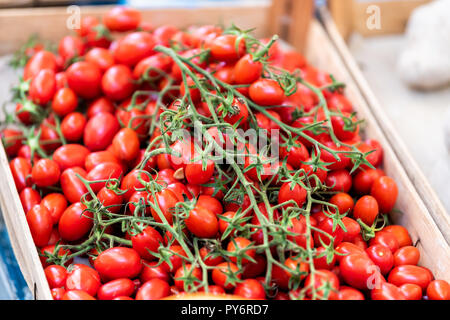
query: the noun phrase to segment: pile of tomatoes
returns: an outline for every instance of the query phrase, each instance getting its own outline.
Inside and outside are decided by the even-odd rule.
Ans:
[[[389,224],[389,214],[394,208],[398,193],[396,182],[381,170],[383,149],[379,142],[361,137],[360,122],[343,92],[344,86],[328,74],[314,68],[298,53],[282,48],[276,38],[259,40],[237,27],[226,29],[208,25],[181,30],[170,25],[155,27],[141,20],[140,12],[130,8],[116,7],[105,14],[102,20],[89,16],[82,17],[80,29],[60,40],[55,53],[38,44],[23,51],[25,64],[21,81],[15,91],[16,108],[2,132],[2,137],[29,227],[54,299],[96,299],[135,300],[158,299],[187,292],[201,292],[214,297],[225,293],[252,299],[373,299],[450,299],[450,286],[445,280],[436,280],[427,268],[418,265],[421,256],[404,226]],[[239,137],[239,129],[267,130],[272,141],[274,130],[280,132],[279,161],[273,170],[270,156]],[[230,142],[244,158],[243,162],[219,163],[207,147],[220,145],[225,141]],[[193,131],[196,125],[204,135],[202,139],[181,137],[177,130]]]

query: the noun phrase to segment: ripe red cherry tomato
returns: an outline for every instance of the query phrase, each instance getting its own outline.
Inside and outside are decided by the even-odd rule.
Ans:
[[[142,268],[141,258],[137,252],[133,249],[124,247],[114,247],[101,252],[94,262],[94,267],[99,273],[102,279],[108,279],[112,280],[120,278],[127,278],[132,279],[139,275]]]
[[[339,169],[341,170],[335,170],[327,173],[327,176],[325,180],[325,184],[329,187],[331,187],[331,190],[334,191],[344,192],[347,193],[351,189],[352,183],[352,179],[348,171],[344,169]]]
[[[392,253],[395,253],[399,247],[399,245],[397,239],[392,234],[382,230],[383,231],[376,232],[375,237],[370,240],[369,244],[372,245],[376,244],[380,244],[387,247],[391,250]]]
[[[407,229],[405,227],[398,225],[390,225],[383,228],[383,231],[387,232],[392,233],[397,240],[399,247],[410,246],[412,245],[412,240],[409,234]]]
[[[86,158],[90,153],[88,149],[82,145],[78,144],[67,144],[62,146],[55,150],[53,154],[53,159],[59,166],[62,172],[63,171],[69,168],[78,167],[83,168],[85,163]]]
[[[59,181],[60,175],[60,169],[56,161],[49,159],[41,159],[32,167],[32,178],[35,184],[40,187],[48,187],[54,185]]]
[[[374,222],[379,213],[378,204],[375,198],[371,196],[362,196],[356,203],[353,211],[353,215],[355,219],[361,219],[366,225],[371,226]]]
[[[103,22],[109,30],[114,31],[122,32],[135,30],[141,23],[141,13],[137,10],[132,8],[126,7],[118,6],[109,10],[103,17]]]
[[[298,207],[302,207],[306,200],[307,192],[305,189],[298,184],[293,185],[293,183],[291,182],[285,182],[281,187],[278,196],[278,204],[281,204],[286,202],[290,200],[293,200]],[[293,206],[293,204],[286,204],[285,207]]]
[[[87,292],[80,290],[67,290],[62,298],[62,300],[97,300],[92,296],[87,293]]]
[[[86,61],[97,64],[97,66],[102,70],[100,71],[104,72],[112,66],[114,65],[114,58],[111,52],[107,49],[98,47],[94,47],[86,53],[85,58]]]
[[[211,42],[210,47],[212,58],[223,61],[230,61],[237,60],[245,54],[245,43],[244,39],[240,39],[235,35],[225,34],[227,35],[222,35],[216,38]],[[239,44],[236,43],[239,39]]]
[[[430,300],[450,300],[450,287],[449,283],[444,280],[434,280],[430,282],[430,283],[427,287],[426,291],[427,295]]]
[[[331,197],[330,202],[332,204],[336,205],[338,208],[340,214],[348,213],[352,213],[351,212],[354,206],[354,202],[351,196],[347,193],[338,193]]]
[[[23,190],[26,186],[31,186],[31,179],[28,178],[31,174],[32,168],[30,163],[26,158],[17,157],[10,161],[10,168],[16,187],[19,192]]]
[[[84,129],[86,124],[86,120],[85,116],[81,113],[77,112],[73,112],[66,115],[61,123],[61,131],[66,140],[72,142],[78,141],[83,137]]]
[[[127,98],[133,93],[134,87],[133,78],[132,73],[129,67],[125,65],[113,65],[103,74],[102,81],[102,89],[106,97],[114,101],[118,101],[123,100]]]
[[[410,246],[404,246],[395,251],[394,256],[394,264],[395,266],[404,265],[417,265],[420,259],[420,252],[416,247]]]
[[[101,77],[102,77],[100,68],[95,64],[90,62],[84,61],[80,61],[73,64],[68,68],[66,72],[68,85],[79,97],[87,99],[91,99],[95,98],[100,95],[101,89]]]
[[[80,239],[87,233],[91,230],[93,223],[92,219],[93,215],[91,211],[84,211],[87,207],[78,201],[67,208],[63,213],[59,221],[58,228],[59,233],[62,239],[69,241],[75,241]]]
[[[377,201],[381,212],[385,213],[389,213],[393,208],[395,204],[398,194],[398,190],[396,182],[391,178],[387,176],[382,176],[374,181],[371,190],[371,194]]]
[[[56,86],[55,75],[54,71],[49,69],[44,69],[39,72],[31,81],[29,91],[29,95],[32,101],[36,103],[41,105],[45,105],[50,102],[54,95],[56,90]]]
[[[353,187],[356,192],[362,195],[369,194],[371,190],[373,184],[376,179],[385,175],[383,171],[380,169],[368,169],[364,170],[361,170],[354,176],[353,181]]]
[[[157,278],[154,278],[144,283],[138,290],[136,296],[136,300],[158,300],[170,295],[170,287],[167,282]]]
[[[109,113],[99,113],[94,116],[90,118],[85,127],[84,132],[84,143],[87,148],[91,151],[95,151],[104,150],[110,145],[116,133],[119,131],[120,127],[119,123],[116,118],[116,117]]]
[[[66,290],[81,290],[93,296],[95,296],[97,292],[101,285],[100,277],[97,271],[90,267],[82,264],[75,264],[73,268],[67,275],[65,286]]]
[[[236,283],[233,283],[228,280],[229,274],[233,273],[237,279],[241,279],[241,274],[237,266],[233,263],[228,262],[225,262],[218,264],[214,270],[213,268],[212,275],[212,279],[215,284],[222,287],[227,290],[229,290],[236,286]]]
[[[156,42],[153,35],[149,33],[145,32],[134,32],[117,41],[117,46],[114,51],[114,57],[117,63],[126,65],[131,67],[137,64],[141,60],[154,54],[153,48],[154,48]]]
[[[365,255],[357,253],[353,253],[342,258],[340,262],[340,274],[347,284],[348,284],[355,288],[363,290],[368,288],[368,287],[376,277],[377,270],[375,264]]]
[[[160,212],[163,215],[169,224],[172,224],[172,219],[173,219],[171,210],[173,209],[178,202],[178,199],[174,192],[168,189],[163,189],[163,190],[155,194],[155,200],[151,195],[152,202],[156,203],[159,207],[161,212],[156,211],[152,206],[151,213],[156,222],[162,222],[160,215]]]
[[[37,247],[41,247],[47,245],[51,235],[52,231],[53,223],[51,215],[49,211],[43,206],[38,204],[34,206],[30,209],[26,215],[27,222],[34,242]]]
[[[256,104],[264,106],[272,106],[281,105],[285,98],[285,95],[283,90],[280,86],[275,80],[262,78],[252,83],[252,84],[249,88],[249,93],[250,97]]]
[[[365,300],[365,298],[363,294],[358,290],[351,287],[344,286],[340,286],[340,288],[338,294],[338,300]]]
[[[234,294],[248,299],[265,299],[266,296],[264,288],[260,282],[254,279],[247,279],[237,285],[234,291]]]
[[[218,220],[215,213],[205,207],[197,206],[189,212],[189,217],[185,221],[186,226],[190,232],[191,232],[196,236],[202,238],[210,238],[214,237],[217,233],[219,229],[219,225]]]
[[[78,167],[74,167],[66,169],[62,172],[60,182],[63,193],[66,198],[69,202],[74,203],[78,202],[85,193],[87,193],[87,189],[83,182],[79,179],[77,175],[81,176],[82,178],[86,178],[87,174],[82,168]]]
[[[130,297],[134,293],[135,289],[135,285],[133,281],[129,279],[125,278],[113,280],[104,284],[98,289],[97,296],[99,300],[112,300],[118,297],[125,297],[123,296]]]
[[[250,262],[250,261],[247,257],[254,259],[256,252],[256,250],[252,248],[245,250],[247,248],[252,246],[251,241],[245,238],[241,237],[237,237],[230,240],[227,247],[227,251],[234,255],[230,256],[230,260],[235,263],[240,260],[242,264],[246,264]]]
[[[151,226],[147,226],[139,233],[131,237],[132,244],[132,248],[137,251],[142,258],[146,260],[153,260],[157,258],[150,253],[152,252],[157,253],[159,247],[162,242],[163,244],[163,239],[159,232],[152,227]]]
[[[67,271],[65,267],[58,265],[49,265],[51,266],[47,266],[44,270],[45,275],[51,289],[54,288],[59,288],[64,286],[66,282],[67,275]]]
[[[133,130],[129,128],[122,128],[114,137],[112,143],[114,155],[119,159],[129,162],[138,157],[140,150],[140,144],[139,139],[137,133]]]
[[[433,279],[431,273],[425,268],[413,265],[402,265],[400,266],[396,266],[389,274],[388,278],[388,282],[398,286],[408,283],[416,284],[420,286],[424,291]]]
[[[58,68],[55,55],[49,51],[41,50],[34,54],[30,59],[25,66],[24,71],[24,81],[31,79],[37,75],[41,70],[48,69],[56,72]]]
[[[33,206],[41,203],[41,197],[39,193],[35,190],[29,187],[26,187],[21,191],[19,195],[21,202],[23,208],[25,213],[29,213],[28,212]]]
[[[250,84],[259,79],[261,75],[262,71],[262,66],[261,62],[257,61],[253,61],[253,57],[249,54],[245,54],[242,58],[241,57],[234,67],[234,80],[236,84]]]
[[[314,280],[312,279],[312,275],[308,275],[305,281],[305,287],[309,287],[314,286],[315,290],[316,288],[316,296],[313,296],[313,290],[309,289],[306,293],[309,298],[315,298],[333,300],[338,300],[339,281],[338,277],[332,272],[328,270],[318,269],[314,276]],[[323,287],[326,285],[330,288],[327,294],[327,291],[323,289],[317,290],[318,289]]]
[[[59,56],[63,59],[65,64],[66,63],[70,61],[69,60],[83,55],[85,50],[85,46],[83,41],[80,37],[68,35],[68,36],[63,37],[60,41],[58,46],[58,50]]]
[[[391,251],[388,247],[382,245],[376,244],[375,245],[371,245],[367,250],[366,248],[366,252],[371,260],[379,267],[382,274],[385,275],[391,270],[394,265],[394,257]]]
[[[415,284],[411,284],[407,283],[408,284],[404,284],[399,287],[401,292],[402,292],[406,299],[407,300],[421,300],[422,298],[422,288],[419,286]]]
[[[393,284],[384,282],[380,284],[380,288],[376,288],[371,291],[371,296],[372,300],[406,300],[406,296],[402,293],[401,289],[394,285]]]
[[[42,199],[41,204],[42,205],[47,208],[47,209],[50,213],[52,217],[53,224],[57,224],[58,223],[61,216],[67,207],[67,201],[63,195],[59,193],[52,193],[47,195]]]
[[[178,289],[182,291],[186,289],[192,288],[193,286],[197,286],[199,285],[201,280],[202,280],[202,272],[200,268],[198,267],[194,267],[190,264],[187,264],[177,269],[174,276],[174,281],[175,285]],[[182,278],[186,277],[188,273],[191,276],[196,278],[200,281],[194,281],[190,283],[186,283]]]

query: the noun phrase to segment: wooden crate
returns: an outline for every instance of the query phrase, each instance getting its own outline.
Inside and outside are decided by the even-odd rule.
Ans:
[[[389,34],[402,33],[405,29],[409,17],[413,10],[419,6],[427,3],[433,0],[373,0],[369,1],[351,0],[328,0],[330,11],[337,27],[342,36],[347,39],[353,31],[366,36],[385,35]],[[374,28],[372,24],[374,16],[379,14],[379,27]]]
[[[307,59],[314,65],[333,74],[338,79],[347,83],[346,93],[360,116],[366,119],[366,136],[379,140],[384,148],[384,168],[388,175],[395,179],[399,187],[397,207],[401,211],[393,216],[393,221],[407,227],[413,240],[421,251],[421,264],[431,269],[436,277],[450,281],[450,222],[447,214],[423,175],[392,128],[374,96],[346,48],[327,10],[321,10],[319,14],[321,23],[314,19],[309,25],[298,26],[305,36],[297,40],[292,30],[286,33],[297,44],[296,48],[303,48]],[[0,176],[3,177],[0,195],[0,202],[15,254],[26,281],[37,299],[51,299],[50,292],[26,222],[25,216],[10,172],[4,148],[0,147]],[[252,7],[224,6],[217,8],[198,8],[187,13],[185,9],[159,9],[142,12],[144,19],[158,25],[168,22],[173,23],[180,27],[195,23],[215,23],[219,21],[225,24],[233,22],[244,28],[257,27],[257,36],[268,36],[280,21],[291,14],[286,11],[285,0],[275,0],[273,5],[263,3]],[[38,31],[45,39],[56,40],[69,31],[64,28],[67,15],[64,9],[49,8],[45,9],[8,10],[0,11],[0,39],[2,54],[15,49],[32,33]],[[108,8],[82,8],[82,13],[99,15]],[[296,18],[300,15],[307,19],[310,14],[309,10],[295,13]],[[303,8],[311,8],[311,3],[303,3]],[[21,25],[20,31],[15,26],[20,21]],[[309,0],[291,0],[304,2]]]

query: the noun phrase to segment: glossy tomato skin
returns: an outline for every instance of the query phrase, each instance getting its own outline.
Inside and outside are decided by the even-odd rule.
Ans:
[[[67,81],[69,86],[79,97],[87,99],[91,99],[95,98],[99,96],[101,91],[101,71],[99,67],[95,64],[90,62],[84,61],[79,61],[81,62],[76,62],[69,67],[66,72],[67,76]]]
[[[102,90],[106,97],[114,101],[118,101],[123,100],[127,98],[133,93],[134,87],[132,72],[128,66],[119,64],[111,66],[103,75],[102,80]]]
[[[42,205],[47,208],[47,209],[50,213],[52,218],[53,224],[57,224],[58,223],[61,216],[67,207],[67,201],[65,197],[61,194],[59,193],[52,193],[47,195],[42,199],[41,204]]]
[[[407,229],[405,227],[398,225],[390,225],[383,228],[383,231],[387,232],[392,233],[397,240],[399,247],[410,246],[412,245],[412,240]]]
[[[25,66],[24,71],[24,80],[28,80],[32,78],[38,74],[41,70],[48,69],[56,72],[58,68],[55,55],[49,51],[41,50],[32,56]]]
[[[167,282],[160,279],[155,278],[146,282],[141,286],[137,292],[136,296],[136,300],[158,300],[170,295],[170,287]]]
[[[171,190],[167,189],[163,189],[163,190],[155,194],[155,200],[152,195],[152,201],[157,203],[163,215],[169,224],[171,224],[173,219],[171,209],[178,203],[178,199],[176,195]],[[162,222],[159,212],[151,208],[151,213],[156,222]]]
[[[139,277],[140,277],[141,282],[144,283],[151,279],[156,278],[160,279],[166,282],[169,282],[170,278],[168,270],[161,265],[156,265],[159,263],[156,261],[149,261],[151,262],[144,261],[143,264],[142,270]]]
[[[379,211],[378,203],[374,197],[370,196],[362,196],[356,203],[353,211],[353,215],[355,219],[361,219],[366,225],[371,226],[375,220],[378,215]]]
[[[11,172],[18,192],[22,191],[26,187],[31,185],[31,179],[28,178],[31,174],[32,168],[30,163],[26,158],[17,157],[9,162]]]
[[[70,142],[75,142],[80,140],[83,136],[85,126],[87,121],[85,117],[82,113],[76,112],[71,112],[65,116],[61,124],[61,131],[66,140]]]
[[[75,93],[72,89],[63,87],[57,90],[53,98],[52,105],[52,110],[59,116],[64,116],[76,110],[78,103],[78,99]]]
[[[380,272],[384,275],[385,275],[391,270],[394,265],[394,257],[391,251],[388,247],[382,245],[376,244],[375,244],[366,249],[366,252],[371,260],[380,268]]]
[[[93,296],[84,291],[80,290],[67,290],[62,298],[62,300],[96,300]]]
[[[69,241],[75,241],[81,239],[85,234],[89,232],[92,227],[93,223],[92,219],[93,215],[91,211],[83,211],[87,208],[85,205],[79,202],[76,202],[69,206],[63,213],[59,221],[58,228],[59,233],[62,239]]]
[[[340,288],[338,294],[338,300],[365,300],[365,298],[363,294],[358,290],[351,287],[344,286],[340,286]]]
[[[58,47],[58,52],[60,56],[64,61],[66,63],[71,59],[84,55],[85,47],[84,43],[80,37],[68,35],[68,36],[63,37],[60,41]]]
[[[149,182],[150,178],[145,174],[136,169],[135,169],[131,171],[122,179],[121,186],[121,190],[128,190],[123,195],[124,200],[128,201],[135,191],[140,188],[144,188],[144,186],[140,181],[141,178],[144,182]],[[176,198],[174,194],[172,195]]]
[[[62,300],[63,297],[66,291],[64,288],[60,287],[58,288],[53,288],[51,289],[51,293],[53,300]]]
[[[444,280],[432,280],[427,287],[426,291],[427,295],[430,300],[450,300],[450,286],[448,282]]]
[[[190,232],[191,232],[196,236],[202,238],[211,238],[215,236],[218,232],[219,228],[219,223],[215,213],[205,207],[199,206],[197,205],[194,209],[190,211],[189,216],[185,221],[186,226]]]
[[[32,101],[36,103],[41,105],[45,105],[50,102],[54,95],[56,90],[56,86],[55,75],[54,70],[46,69],[39,71],[39,73],[31,80],[29,91],[29,95]]]
[[[265,291],[263,286],[262,286],[260,282],[254,279],[247,279],[237,285],[233,293],[236,295],[249,299],[265,299],[266,297]]]
[[[129,162],[133,160],[138,157],[140,150],[140,146],[139,139],[137,133],[133,130],[129,128],[122,128],[114,137],[112,143],[113,148],[112,149],[115,155],[118,159],[123,160]]]
[[[33,206],[41,203],[41,198],[40,193],[35,190],[29,187],[25,187],[19,194],[20,200],[25,213],[29,213],[28,212]]]
[[[380,169],[368,169],[364,170],[361,170],[357,172],[353,179],[353,187],[354,189],[358,194],[365,195],[370,193],[374,181],[381,177],[385,175],[383,171]]]
[[[54,185],[59,182],[60,174],[60,169],[58,165],[54,160],[48,159],[41,159],[36,163],[35,163],[32,169],[32,178],[35,184],[40,187],[48,187]]]
[[[371,279],[369,279],[375,275],[376,269],[374,263],[365,255],[354,253],[343,257],[340,263],[340,273],[346,283],[355,288],[363,290],[368,288],[369,283]]]
[[[372,186],[371,190],[371,194],[377,201],[379,205],[380,211],[384,213],[389,213],[394,207],[398,194],[398,190],[396,182],[391,178],[387,176],[383,176],[375,180]]]
[[[400,290],[403,294],[405,296],[406,300],[422,300],[422,288],[416,284],[412,284],[409,283],[399,286]]]
[[[202,280],[202,272],[200,268],[198,267],[194,267],[190,264],[186,264],[177,269],[174,276],[174,283],[178,290],[182,291],[186,289],[192,288],[193,286],[197,286],[199,285],[201,280]],[[194,277],[198,279],[198,281],[194,280],[193,282],[188,284],[183,279],[188,275],[186,274],[190,274],[193,278]]]
[[[243,39],[238,40],[238,36],[227,34],[226,35],[222,35],[214,39],[211,44],[210,48],[212,57],[215,59],[223,61],[231,61],[236,60],[243,56],[245,52],[245,43]],[[239,44],[237,46],[238,49],[236,51],[236,42],[239,40]]]
[[[139,26],[141,22],[141,13],[137,10],[132,8],[126,7],[117,6],[109,10],[103,17],[103,22],[108,29],[112,31],[122,32],[135,30]]]
[[[380,283],[380,288],[376,288],[371,291],[371,299],[374,300],[406,300],[406,297],[398,287],[390,283]]]
[[[47,245],[51,235],[52,231],[53,223],[52,218],[50,213],[43,205],[37,204],[30,209],[26,215],[27,222],[34,242],[37,247],[41,247]]]
[[[119,278],[121,279],[116,279],[108,282],[104,284],[98,289],[97,296],[99,300],[112,300],[118,297],[125,296],[130,297],[134,293],[135,289],[135,285],[133,281],[129,279],[125,278]]]
[[[241,274],[239,271],[238,267],[233,263],[232,263],[225,262],[221,263],[216,266],[217,268],[213,269],[212,274],[212,279],[215,284],[222,287],[226,290],[229,290],[233,288],[237,284],[233,284],[229,282],[226,284],[228,276],[227,274],[234,273],[237,278],[239,279],[241,278]]]
[[[142,268],[141,259],[139,255],[134,249],[123,247],[114,247],[104,251],[98,256],[94,262],[94,266],[102,278],[112,280],[120,278],[127,278],[132,279],[139,275]]]
[[[400,248],[394,252],[394,264],[395,266],[404,265],[417,265],[420,259],[420,252],[416,247],[410,246],[405,246]]]
[[[137,251],[140,256],[144,259],[149,261],[157,258],[150,253],[153,252],[157,253],[161,243],[163,243],[163,239],[159,232],[152,227],[151,226],[147,226],[139,233],[135,235],[131,236],[132,248]]]
[[[207,160],[206,167],[203,171],[203,165],[201,160],[195,162],[187,164],[184,173],[188,183],[196,185],[207,183],[213,175],[214,171],[214,162],[211,160]]]
[[[109,113],[99,113],[89,119],[85,127],[84,134],[84,143],[87,148],[91,151],[98,151],[105,150],[111,143],[115,135],[120,129],[120,125],[115,116]]]
[[[399,245],[397,239],[392,234],[382,230],[375,233],[375,237],[370,240],[369,245],[379,244],[387,247],[392,251],[390,252],[395,253],[399,247]]]
[[[118,213],[121,209],[123,201],[123,196],[120,194],[118,194],[113,190],[103,187],[97,194],[98,199],[108,211],[114,213]]]
[[[352,179],[348,171],[344,169],[339,169],[341,170],[335,170],[327,173],[327,176],[325,180],[325,184],[329,187],[331,187],[331,191],[335,191],[348,193],[350,191],[352,184]]]
[[[328,292],[328,296],[323,289],[317,291],[317,296],[321,299],[336,300],[338,299],[339,281],[338,277],[333,273],[331,271],[322,269],[318,269],[316,272],[314,282],[313,282],[311,274],[306,278],[305,282],[305,286],[308,287],[313,286],[317,289],[327,284],[332,288]],[[311,289],[306,292],[308,297],[313,298]]]
[[[65,286],[66,290],[81,290],[93,296],[95,296],[97,292],[101,285],[100,277],[97,271],[90,267],[82,264],[75,264],[73,268],[67,275]]]
[[[114,58],[119,64],[123,64],[131,67],[137,64],[141,60],[145,58],[154,54],[153,49],[155,45],[155,41],[154,36],[149,33],[145,32],[133,32],[118,41],[117,47],[114,51]]]
[[[269,79],[264,79],[262,78],[252,83],[249,89],[249,93],[250,97],[256,104],[264,106],[272,106],[281,105],[284,99],[285,99],[285,95],[283,90],[275,80]]]
[[[327,217],[318,225],[318,229],[320,229],[333,238],[333,242],[334,248],[342,242],[344,235],[344,231],[338,224],[335,228],[333,225],[334,224],[333,219]],[[316,246],[320,246],[322,242],[326,245],[328,245],[331,243],[331,239],[324,234],[317,231],[314,235],[314,241]]]
[[[298,184],[293,185],[293,183],[291,182],[285,182],[281,187],[279,192],[278,199],[278,204],[281,204],[286,202],[290,200],[294,200],[295,203],[300,207],[302,207],[306,200],[307,192],[305,189]],[[293,204],[286,204],[285,207],[293,206]]]
[[[122,168],[119,164],[111,162],[107,162],[99,164],[90,171],[89,172],[86,177],[88,181],[92,182],[102,180],[114,179],[118,179],[122,176],[123,172]],[[107,182],[96,182],[89,185],[96,194],[101,189],[106,186]]]
[[[87,115],[88,119],[92,118],[96,114],[105,112],[107,113],[114,114],[115,110],[115,106],[114,105],[110,100],[105,97],[100,97],[96,99],[95,99],[88,104]]]
[[[81,176],[81,177],[86,179],[87,174],[85,170],[79,167],[73,167],[67,169],[63,171],[61,175],[60,182],[63,192],[63,193],[66,198],[70,203],[74,203],[78,202],[85,193],[87,193],[87,189],[83,182],[79,179],[77,175]]]
[[[77,167],[84,168],[85,161],[86,157],[91,153],[87,148],[82,145],[78,144],[66,144],[56,149],[53,155],[53,160],[58,163],[59,166],[62,172],[69,168]]]
[[[423,289],[421,290],[425,290],[429,284],[433,279],[432,276],[428,270],[422,267],[417,266],[413,265],[402,265],[400,266],[396,266],[389,274],[388,278],[388,282],[393,284],[397,286],[400,286],[406,283],[410,283],[419,285]]]
[[[249,54],[245,54],[242,58],[241,57],[234,67],[234,81],[238,84],[250,84],[259,79],[261,75],[262,71],[262,66],[261,62],[257,61],[253,61],[253,57]]]

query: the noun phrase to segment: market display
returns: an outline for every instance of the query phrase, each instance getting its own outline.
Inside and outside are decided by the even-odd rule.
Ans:
[[[54,51],[33,40],[14,56],[13,65],[24,66],[23,76],[14,92],[15,112],[7,116],[2,134],[3,143],[10,160],[10,167],[54,300],[150,300],[199,291],[214,299],[229,294],[248,299],[417,300],[450,300],[450,287],[447,281],[436,279],[428,269],[419,265],[420,254],[405,227],[390,224],[389,213],[394,209],[399,190],[395,181],[382,170],[383,148],[379,142],[363,135],[364,121],[358,118],[345,94],[345,84],[308,64],[302,55],[287,48],[275,37],[259,40],[248,31],[237,27],[195,26],[182,30],[169,25],[155,27],[141,20],[140,12],[130,8],[116,7],[99,19],[84,15],[76,34],[63,37]]]

